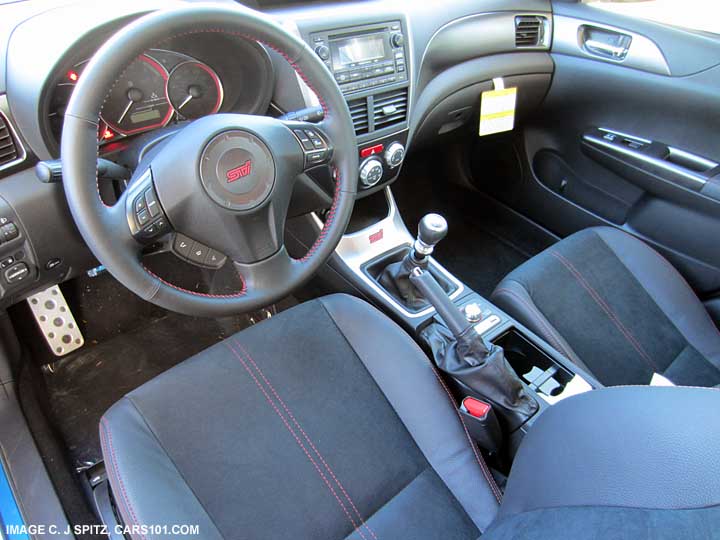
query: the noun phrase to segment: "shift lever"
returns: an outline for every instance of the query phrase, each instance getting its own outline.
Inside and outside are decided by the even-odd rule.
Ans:
[[[413,246],[412,256],[416,261],[421,262],[427,257],[431,255],[436,245],[447,235],[448,229],[447,222],[443,216],[435,213],[431,213],[424,216],[418,224],[418,234]]]
[[[422,292],[415,288],[410,281],[410,274],[414,269],[429,270],[429,257],[433,252],[437,244],[447,235],[448,227],[446,220],[440,214],[432,213],[423,217],[419,223],[417,237],[412,246],[400,261],[391,263],[383,270],[378,279],[379,283],[386,291],[403,305],[411,310],[417,311],[427,307],[428,303]]]

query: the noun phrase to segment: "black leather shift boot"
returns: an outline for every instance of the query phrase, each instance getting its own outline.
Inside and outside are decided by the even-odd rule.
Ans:
[[[421,332],[421,336],[431,348],[436,365],[443,371],[491,402],[496,412],[510,433],[523,424],[538,411],[539,405],[529,393],[505,358],[502,347],[486,343],[471,325],[456,338],[444,324],[433,323]]]
[[[412,270],[417,267],[429,272],[444,291],[449,295],[456,290],[456,286],[429,264],[429,259],[419,262],[411,260],[411,255],[408,250],[401,260],[387,264],[383,270],[378,273],[376,279],[383,288],[401,304],[405,306],[411,311],[419,311],[427,307],[429,303],[422,293],[411,283],[409,277]]]
[[[422,262],[411,261],[409,253],[399,262],[392,263],[385,268],[378,278],[380,285],[384,288],[394,297],[411,310],[419,310],[427,306],[428,302],[423,296],[412,284],[409,279],[410,273],[414,268],[419,267],[425,271],[428,266],[428,260],[426,259]]]

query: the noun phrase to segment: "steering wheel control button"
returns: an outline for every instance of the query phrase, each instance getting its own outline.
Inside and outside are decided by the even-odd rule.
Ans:
[[[293,131],[300,141],[305,151],[310,151],[314,149],[314,145],[310,139],[303,130],[297,129]]]
[[[12,222],[8,222],[0,227],[0,239],[3,242],[8,242],[18,238],[19,234],[19,230],[16,225]]]
[[[188,259],[192,262],[198,264],[204,264],[207,256],[210,250],[208,247],[198,242],[194,242],[190,250]]]
[[[16,264],[5,270],[4,275],[5,281],[10,284],[18,283],[25,280],[30,275],[30,271],[28,265],[21,262]]]
[[[136,216],[137,218],[138,224],[142,227],[148,223],[150,219],[150,215],[146,209],[144,209],[139,212],[138,212]]]
[[[294,134],[300,143],[303,149],[305,158],[305,168],[309,169],[325,163],[328,161],[331,155],[331,149],[329,145],[321,135],[315,130],[311,128],[306,128],[302,129],[293,129]]]
[[[176,236],[173,245],[173,250],[182,258],[189,259],[190,251],[194,242],[193,240],[181,234],[176,234]]]
[[[276,170],[273,158],[269,149],[260,139],[251,133],[241,130],[230,130],[216,136],[208,144],[201,155],[200,174],[202,183],[209,196],[220,206],[233,210],[244,211],[250,210],[262,204],[269,196],[275,183]]]
[[[160,206],[156,195],[152,187],[146,191],[144,195],[144,199],[146,203],[146,206],[151,218],[157,217],[161,212]]]
[[[135,210],[136,214],[140,212],[146,208],[146,204],[144,196],[141,195],[136,198],[134,205]]]
[[[226,258],[223,254],[213,249],[210,249],[204,261],[205,265],[216,269],[221,267],[225,264]]]

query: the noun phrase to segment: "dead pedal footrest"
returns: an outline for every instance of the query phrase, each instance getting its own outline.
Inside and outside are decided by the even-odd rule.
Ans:
[[[28,303],[39,327],[51,351],[57,356],[63,356],[83,346],[84,339],[64,296],[58,286],[54,285],[27,298]]]

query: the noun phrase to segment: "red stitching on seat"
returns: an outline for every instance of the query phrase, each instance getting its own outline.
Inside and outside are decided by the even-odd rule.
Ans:
[[[240,349],[246,358],[250,361],[273,394],[315,453],[337,485],[351,506],[361,523],[365,527],[375,540],[378,540],[374,532],[364,520],[361,514],[350,496],[347,492],[344,487],[313,442],[304,430],[291,411],[269,380],[266,377],[264,373],[244,346],[235,338],[231,339]]]
[[[430,363],[433,372],[448,396],[452,406],[459,418],[465,432],[468,441],[484,476],[498,502],[501,502],[502,497],[502,493],[491,474],[484,460],[477,451],[477,448],[470,435],[464,420],[457,407],[450,391],[434,365]]]
[[[117,466],[117,459],[114,447],[112,441],[112,434],[107,426],[107,422],[104,417],[100,419],[102,428],[100,432],[101,446],[108,447],[111,458],[110,466],[107,470],[111,471],[117,482],[122,496],[122,501],[134,525],[141,525],[133,509]],[[142,539],[147,539],[140,529],[139,533]]]
[[[327,478],[300,439],[296,433],[292,428],[275,403],[252,371],[243,358],[239,355],[235,349],[225,342],[226,346],[241,363],[265,397],[267,401],[282,421],[285,426],[312,464],[350,521],[354,528],[363,540],[367,540],[363,533],[330,483]]]
[[[567,268],[580,284],[590,295],[598,305],[606,314],[616,327],[643,359],[653,371],[659,372],[658,368],[631,332],[615,314],[609,305],[604,301],[600,295],[584,278],[580,272],[576,269],[572,263],[556,251],[551,251],[551,254],[563,264]]]
[[[218,295],[198,292],[185,289],[169,282],[154,273],[145,266],[143,264],[143,267],[148,274],[157,279],[164,284],[179,291],[200,297],[215,298],[237,298],[246,294],[247,290],[244,278],[240,272],[237,272],[243,286],[239,292],[225,295]]]

